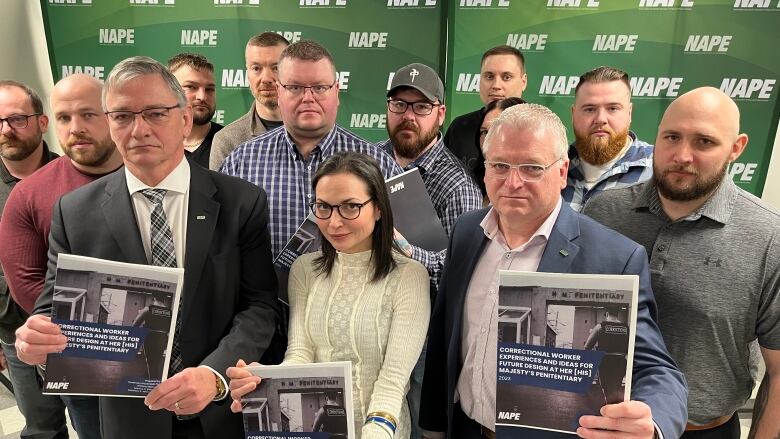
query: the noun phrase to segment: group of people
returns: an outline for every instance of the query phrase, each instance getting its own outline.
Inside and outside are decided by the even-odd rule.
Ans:
[[[165,66],[146,56],[119,61],[103,83],[83,74],[66,77],[54,85],[50,111],[64,156],[57,158],[41,138],[49,121],[38,94],[22,83],[0,80],[0,265],[0,339],[25,425],[22,438],[66,438],[65,407],[80,438],[242,438],[241,399],[261,381],[246,370],[247,363],[352,361],[355,428],[361,438],[494,438],[495,425],[498,271],[502,269],[561,273],[636,274],[640,280],[631,400],[603,406],[600,416],[582,416],[577,434],[586,438],[619,437],[740,437],[738,410],[750,396],[760,354],[767,365],[754,408],[751,438],[776,438],[780,429],[780,367],[780,217],[777,211],[733,184],[725,171],[747,146],[747,135],[739,133],[739,107],[718,89],[705,87],[683,94],[667,107],[653,147],[630,130],[632,111],[628,74],[613,67],[599,67],[580,76],[571,115],[575,141],[569,146],[562,119],[547,108],[521,99],[527,82],[523,54],[508,45],[489,49],[481,60],[480,96],[485,107],[455,118],[444,135],[441,130],[446,117],[443,82],[431,67],[415,63],[398,69],[387,92],[387,141],[373,144],[335,124],[340,99],[335,63],[325,47],[309,39],[290,44],[275,32],[251,37],[244,52],[253,102],[247,114],[223,128],[211,121],[216,105],[213,65],[200,55],[178,54]],[[39,376],[47,354],[65,350],[68,340],[50,318],[57,256],[62,252],[126,262],[181,267],[185,272],[168,377],[143,399],[41,395]],[[417,167],[450,243],[446,251],[432,252],[413,245],[396,231],[384,180]],[[322,234],[322,249],[297,258],[288,277],[289,314],[279,306],[273,261],[310,212]],[[560,433],[526,429],[522,435],[548,438]]]

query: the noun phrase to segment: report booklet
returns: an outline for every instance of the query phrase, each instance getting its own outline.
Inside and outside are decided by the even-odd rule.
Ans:
[[[125,263],[60,253],[58,259],[52,305],[52,321],[60,326],[62,332],[68,339],[66,349],[61,353],[48,354],[47,358],[43,394],[144,397],[167,376],[184,270],[180,268],[171,268]]]
[[[499,274],[499,293],[497,327],[496,435],[502,438],[518,437],[518,427],[547,430],[575,434],[581,415],[598,415],[602,406],[630,399],[639,277],[634,275],[590,275],[522,272],[501,270]]]
[[[253,374],[262,378],[261,382],[255,390],[241,398],[245,435],[245,439],[303,438],[318,439],[352,439],[356,437],[353,411],[351,361],[319,363],[298,365],[251,366],[247,367]]]

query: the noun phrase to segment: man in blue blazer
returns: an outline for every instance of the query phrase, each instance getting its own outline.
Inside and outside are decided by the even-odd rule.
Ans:
[[[616,437],[677,438],[683,431],[686,420],[687,388],[683,377],[668,353],[656,323],[656,304],[652,293],[646,252],[642,246],[574,211],[561,199],[560,192],[566,185],[568,165],[565,129],[558,116],[542,105],[528,104],[509,108],[494,122],[483,146],[486,169],[485,184],[493,207],[464,214],[454,228],[429,330],[428,355],[423,386],[420,423],[426,437],[474,438],[495,436],[496,357],[498,286],[498,269],[564,273],[636,274],[640,280],[631,401],[603,406],[600,416],[581,416],[577,434],[586,438]],[[524,430],[523,437],[571,437],[562,433],[539,430]]]

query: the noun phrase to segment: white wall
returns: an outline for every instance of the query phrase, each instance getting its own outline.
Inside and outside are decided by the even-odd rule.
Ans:
[[[776,208],[780,209],[780,121],[778,121],[777,130],[766,180],[762,198]]]
[[[53,86],[53,82],[45,36],[40,2],[33,0],[2,0],[2,13],[0,13],[0,45],[2,56],[0,64],[0,78],[15,80],[26,84],[38,92],[44,102],[44,112],[50,116],[48,99]],[[61,152],[52,126],[50,126],[45,138],[50,147],[55,151]]]

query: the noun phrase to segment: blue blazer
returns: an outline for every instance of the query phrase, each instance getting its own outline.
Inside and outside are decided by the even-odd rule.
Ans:
[[[669,355],[656,323],[657,309],[651,287],[647,254],[643,246],[573,210],[564,201],[538,267],[539,272],[595,274],[639,274],[639,296],[631,398],[650,405],[654,419],[665,439],[677,438],[683,433],[687,418],[687,386],[683,375]],[[461,369],[461,346],[462,318],[467,290],[474,270],[488,240],[480,225],[489,208],[463,214],[457,222],[452,234],[429,328],[427,354],[420,413],[420,427],[429,431],[446,431],[448,438],[459,437],[451,431],[452,423],[454,393]],[[524,430],[535,437],[572,437],[567,434],[537,430]]]

